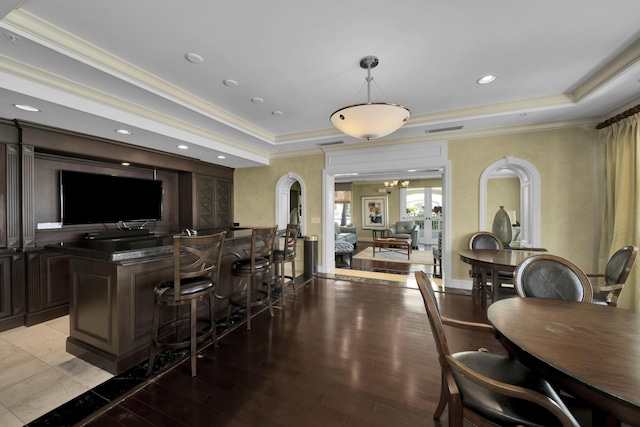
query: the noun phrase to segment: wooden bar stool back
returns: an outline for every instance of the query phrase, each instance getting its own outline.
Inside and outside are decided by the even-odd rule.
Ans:
[[[277,226],[265,228],[253,228],[252,233],[251,245],[249,257],[237,260],[232,264],[231,273],[233,277],[239,277],[242,287],[239,292],[233,293],[229,298],[229,304],[227,310],[227,319],[229,322],[232,305],[246,308],[247,331],[251,329],[251,323],[252,307],[268,304],[271,317],[274,316],[271,296],[272,284],[271,270],[273,263],[273,254],[275,246]],[[253,283],[259,279],[260,287],[254,290]]]
[[[226,231],[214,235],[200,236],[173,236],[174,258],[173,278],[159,283],[154,289],[155,300],[153,314],[149,363],[147,374],[151,375],[158,350],[166,348],[173,349],[189,347],[191,359],[191,376],[196,376],[197,345],[211,337],[215,347],[218,348],[215,320],[215,302],[214,291],[219,279],[221,257]],[[160,324],[161,307],[175,307],[175,315],[165,323]],[[208,301],[207,316],[197,317],[198,302]],[[187,313],[180,313],[182,306],[189,306]],[[185,326],[188,326],[188,332],[185,337]]]
[[[288,224],[285,233],[284,240],[284,245],[282,249],[275,249],[273,256],[273,261],[276,266],[279,273],[279,281],[280,283],[282,307],[274,307],[277,308],[285,308],[285,279],[291,279],[291,282],[294,296],[297,296],[295,285],[295,269],[296,247],[299,230],[299,224]],[[289,277],[285,273],[285,263],[291,262],[292,273]]]

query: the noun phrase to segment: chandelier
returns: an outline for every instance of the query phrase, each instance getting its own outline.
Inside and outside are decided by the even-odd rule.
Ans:
[[[378,58],[374,56],[366,56],[360,60],[360,67],[367,69],[367,103],[354,105],[342,108],[334,112],[330,117],[331,122],[337,129],[346,134],[356,138],[365,139],[369,140],[382,137],[390,134],[399,129],[409,118],[411,114],[408,108],[398,104],[390,103],[370,103],[370,88],[373,77],[371,77],[371,69],[376,67],[379,62]]]
[[[384,184],[387,189],[398,187],[399,188],[407,188],[409,185],[410,181],[408,180],[396,180],[392,181],[385,181]]]

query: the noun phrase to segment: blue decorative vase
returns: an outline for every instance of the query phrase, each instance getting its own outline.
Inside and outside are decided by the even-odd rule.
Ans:
[[[509,247],[512,239],[512,226],[510,218],[508,214],[504,209],[504,206],[500,206],[500,208],[494,217],[492,228],[492,233],[499,237],[502,242],[504,247]]]

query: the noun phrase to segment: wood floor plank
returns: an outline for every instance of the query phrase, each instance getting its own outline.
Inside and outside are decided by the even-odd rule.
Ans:
[[[396,286],[388,286],[319,278],[298,289],[298,297],[288,297],[286,308],[271,319],[266,312],[254,317],[252,331],[239,328],[220,338],[220,349],[206,348],[198,360],[198,376],[191,379],[187,361],[161,375],[104,413],[95,414],[89,425],[164,426],[168,425],[265,426],[432,426],[440,390],[440,369],[423,302],[419,290]],[[475,307],[470,296],[438,293],[443,314],[467,320],[486,320],[484,309]],[[453,351],[487,348],[495,352],[505,352],[495,338],[447,328]]]

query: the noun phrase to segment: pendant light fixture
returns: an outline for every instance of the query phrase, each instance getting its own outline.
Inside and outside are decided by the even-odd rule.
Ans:
[[[374,56],[366,56],[360,60],[360,67],[367,70],[367,103],[354,105],[342,108],[333,113],[330,117],[331,122],[337,129],[346,134],[357,138],[370,140],[388,135],[399,129],[409,118],[411,113],[408,108],[398,104],[390,103],[372,103],[370,100],[371,73],[371,69],[375,68],[379,62],[378,58]]]

